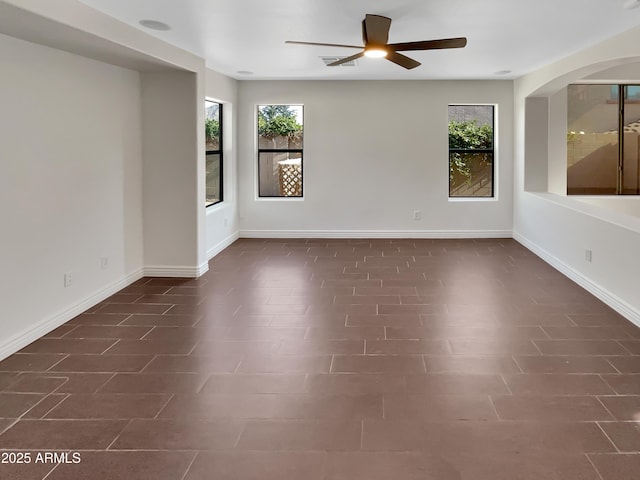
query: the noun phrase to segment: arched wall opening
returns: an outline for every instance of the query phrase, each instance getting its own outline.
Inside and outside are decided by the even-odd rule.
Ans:
[[[594,84],[640,83],[640,57],[629,57],[600,62],[579,68],[561,75],[540,86],[524,98],[524,190],[530,192],[547,192],[563,196],[567,194],[567,87],[573,83]],[[587,195],[574,197],[610,208],[618,202],[623,210],[628,211],[628,205],[635,203],[636,199],[620,197],[615,203],[607,196],[601,203]]]

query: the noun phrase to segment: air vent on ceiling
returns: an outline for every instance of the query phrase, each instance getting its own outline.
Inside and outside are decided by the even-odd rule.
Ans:
[[[326,65],[330,65],[329,64],[347,57],[342,57],[336,56],[330,57],[324,56],[319,57],[322,59],[325,64]],[[343,67],[357,67],[357,63],[356,59],[351,61],[347,62],[340,65],[338,66]]]

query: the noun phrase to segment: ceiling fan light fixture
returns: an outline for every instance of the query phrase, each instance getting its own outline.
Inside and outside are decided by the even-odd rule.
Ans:
[[[439,49],[461,48],[466,46],[468,40],[464,37],[388,44],[388,36],[392,19],[378,15],[366,14],[362,24],[362,35],[364,46],[314,42],[286,41],[287,44],[296,44],[329,47],[353,48],[360,50],[356,54],[327,63],[328,67],[340,66],[356,60],[364,56],[372,58],[384,58],[408,70],[418,67],[421,63],[398,52],[413,51],[421,51]]]
[[[364,54],[366,57],[373,58],[383,58],[387,56],[388,54],[387,50],[383,48],[379,47],[371,47],[365,49]]]

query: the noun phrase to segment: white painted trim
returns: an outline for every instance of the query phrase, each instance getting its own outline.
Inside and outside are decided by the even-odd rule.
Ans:
[[[144,277],[163,277],[186,278],[197,278],[199,277],[208,271],[208,263],[204,263],[196,267],[188,266],[144,266]]]
[[[557,270],[569,278],[606,304],[620,314],[636,325],[640,327],[640,312],[613,293],[597,284],[536,244],[532,242],[522,235],[514,231],[513,238],[538,256]]]
[[[129,274],[120,280],[114,282],[80,302],[39,322],[30,328],[0,343],[0,360],[4,359],[57,328],[83,312],[104,300],[143,277],[143,269],[141,268]]]
[[[241,230],[239,233],[240,238],[365,238],[388,239],[398,238],[419,239],[451,239],[474,238],[512,238],[512,230]]]
[[[208,264],[208,260],[207,262],[203,262],[198,268],[198,270],[197,274],[195,278],[197,278],[203,275],[208,272],[209,268]]]
[[[240,237],[240,232],[236,231],[212,247],[207,251],[207,256],[208,260],[210,260],[217,255],[234,242]]]

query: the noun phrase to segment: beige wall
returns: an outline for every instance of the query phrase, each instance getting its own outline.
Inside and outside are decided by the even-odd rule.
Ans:
[[[2,221],[0,246],[1,287],[0,317],[1,321],[0,358],[29,342],[31,332],[40,328],[46,332],[99,300],[110,291],[115,291],[142,274],[143,260],[142,222],[142,160],[139,73],[0,35],[0,106],[0,217]],[[72,272],[73,284],[65,289],[63,279],[65,272]],[[108,269],[101,269],[101,257],[108,257]]]
[[[513,83],[508,81],[241,81],[239,92],[239,180],[241,233],[245,235],[356,236],[510,236],[512,226],[512,113]],[[491,200],[451,201],[448,197],[449,176],[448,157],[448,104],[496,104],[496,110],[496,198]],[[272,104],[304,104],[304,199],[257,199],[256,105]],[[413,210],[421,211],[422,220],[413,220]]]
[[[75,0],[39,1],[0,1],[0,32],[11,32],[13,36],[0,36],[0,98],[3,104],[0,119],[0,212],[3,223],[0,258],[3,271],[2,286],[0,358],[7,356],[144,275],[197,276],[207,269],[206,215],[204,207],[204,123],[205,73],[204,60],[104,15]],[[71,272],[74,284],[64,288],[64,274]],[[107,268],[102,268],[102,258],[107,258]]]

